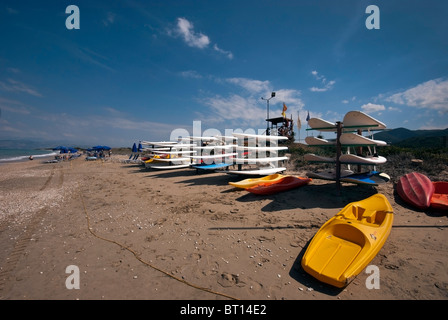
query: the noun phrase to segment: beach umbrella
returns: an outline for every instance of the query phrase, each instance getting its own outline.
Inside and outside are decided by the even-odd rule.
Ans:
[[[137,148],[136,143],[134,143],[132,148],[132,152],[134,153],[138,152]]]
[[[141,152],[143,148],[141,143],[139,143],[138,148],[138,152]]]
[[[92,147],[92,149],[99,150],[109,150],[112,148],[108,146],[97,145],[97,146]]]

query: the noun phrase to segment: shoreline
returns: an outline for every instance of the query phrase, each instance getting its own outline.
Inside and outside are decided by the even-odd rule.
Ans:
[[[44,163],[29,161],[1,165],[0,200],[4,204],[0,216],[0,240],[4,244],[0,252],[0,298],[8,300],[72,300],[77,299],[136,300],[229,300],[228,296],[244,300],[355,300],[380,299],[403,300],[446,300],[448,296],[448,276],[444,266],[448,264],[447,216],[415,210],[405,205],[395,194],[393,184],[371,187],[343,184],[342,194],[338,195],[334,183],[315,179],[307,186],[272,196],[260,197],[232,187],[227,183],[244,178],[223,173],[196,174],[195,170],[147,171],[138,165],[121,163],[128,157],[113,154],[109,161],[85,161],[83,157],[58,163]],[[300,259],[307,245],[321,225],[350,202],[366,198],[377,192],[384,194],[393,205],[395,217],[393,229],[383,248],[371,263],[379,267],[381,284],[380,290],[366,289],[367,275],[364,271],[345,288],[340,290],[321,283],[306,274],[300,266]],[[67,266],[78,266],[80,273],[80,289],[66,289]],[[304,172],[288,169],[287,173],[304,176]],[[185,284],[175,278],[192,284],[196,287]],[[206,288],[209,292],[197,288]]]

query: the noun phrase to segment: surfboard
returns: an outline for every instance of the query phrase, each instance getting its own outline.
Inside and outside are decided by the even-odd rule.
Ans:
[[[343,121],[344,128],[355,128],[367,130],[381,130],[386,129],[386,125],[380,121],[361,111],[350,111],[345,114]]]
[[[235,161],[237,163],[262,163],[267,162],[265,163],[279,161],[288,160],[288,157],[284,156],[282,157],[274,157],[256,158],[236,158]]]
[[[336,161],[336,159],[331,157],[320,156],[315,154],[305,154],[304,156],[304,160],[310,162],[314,162],[331,163],[335,163]]]
[[[336,123],[321,119],[322,118],[310,118],[308,121],[309,127],[315,130],[324,131],[335,131],[337,130]]]
[[[210,136],[191,136],[189,137],[185,137],[180,139],[180,141],[193,141],[197,140],[202,141],[214,141],[218,140],[218,138]]]
[[[238,139],[236,136],[228,136],[216,135],[215,137],[220,140],[223,141],[234,141]]]
[[[179,144],[179,142],[175,141],[161,141],[157,142],[147,141],[141,141],[141,144],[144,145],[161,146],[169,146],[177,144]]]
[[[219,163],[217,164],[211,164],[195,165],[191,166],[192,168],[204,170],[213,170],[218,169],[225,168],[234,164],[223,163]]]
[[[375,185],[383,184],[389,181],[390,180],[390,176],[384,173],[376,171],[370,171],[372,172],[358,173],[341,178],[341,182],[345,182],[358,184]]]
[[[263,135],[250,134],[240,133],[232,133],[235,137],[244,139],[248,139],[250,138],[254,139],[255,138],[259,140],[278,140],[276,141],[283,140],[287,140],[288,138],[289,137],[281,136]]]
[[[153,151],[153,153],[158,154],[167,154],[171,155],[182,154],[187,154],[196,153],[196,151],[188,150],[183,150],[185,151],[180,150],[178,151]]]
[[[192,159],[213,159],[226,158],[233,157],[237,155],[237,153],[229,153],[225,154],[220,154],[206,155],[188,156]]]
[[[239,146],[235,149],[240,150],[257,151],[275,151],[286,150],[289,148],[285,146],[279,147],[267,147],[269,146],[263,147],[255,147],[243,146]]]
[[[179,165],[164,165],[158,166],[160,165],[153,165],[147,166],[145,167],[151,169],[164,170],[169,170],[174,169],[187,168],[191,166],[188,164],[181,164]]]
[[[347,146],[368,146],[372,145],[377,146],[385,146],[388,144],[384,141],[371,139],[367,137],[354,133],[343,133],[342,135],[341,133],[340,141],[342,145]]]
[[[340,162],[346,164],[351,164],[372,165],[376,165],[383,164],[387,162],[387,158],[380,156],[360,156],[353,154],[344,154],[339,157]]]
[[[162,162],[174,162],[172,163],[179,162],[188,162],[192,159],[185,157],[180,157],[176,158],[156,158],[155,160]]]
[[[308,136],[305,138],[305,142],[309,145],[318,146],[333,145],[337,144],[335,140],[329,140],[312,136]]]
[[[326,180],[336,180],[336,171],[333,169],[328,169],[330,170],[326,170],[318,172],[307,172],[307,176],[311,178],[321,179]],[[345,169],[343,169],[340,174],[341,178],[344,177],[354,174],[354,171]]]
[[[191,148],[194,150],[206,150],[223,149],[231,149],[236,147],[239,145],[209,145],[205,146],[199,146]]]
[[[268,175],[280,172],[286,171],[286,168],[282,167],[278,167],[280,168],[269,168],[263,169],[263,168],[252,170],[230,170],[226,171],[226,173],[240,175]]]

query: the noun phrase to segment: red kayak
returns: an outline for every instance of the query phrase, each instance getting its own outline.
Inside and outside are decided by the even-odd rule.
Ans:
[[[448,210],[448,182],[433,182],[433,184],[435,188],[435,190],[432,197],[431,196],[430,204],[431,208],[442,210]]]
[[[399,195],[403,200],[415,207],[420,209],[424,209],[429,208],[431,199],[434,193],[435,187],[431,180],[426,176],[417,172],[413,172],[405,175],[400,178],[397,184],[396,188]]]
[[[293,176],[287,176],[273,183],[272,182],[268,183],[261,183],[253,187],[245,189],[248,191],[255,194],[264,195],[269,195],[288,190],[302,186],[308,184],[313,179],[308,178]]]

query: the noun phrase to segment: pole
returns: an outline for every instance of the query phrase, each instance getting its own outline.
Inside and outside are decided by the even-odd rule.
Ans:
[[[337,151],[336,160],[336,184],[339,195],[341,191],[341,184],[340,180],[341,176],[341,164],[339,159],[341,154],[341,146],[340,139],[342,132],[342,124],[339,120],[337,123],[336,121],[337,128],[337,132],[336,147]]]

